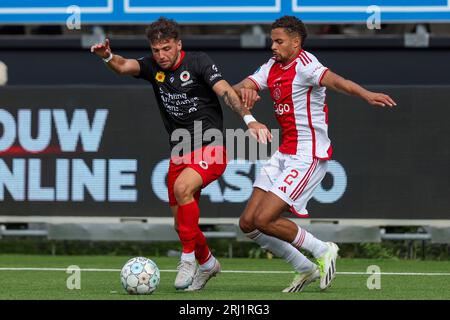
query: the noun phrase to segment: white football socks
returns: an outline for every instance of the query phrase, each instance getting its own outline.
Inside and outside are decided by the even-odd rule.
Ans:
[[[209,258],[205,263],[200,265],[199,268],[201,271],[210,270],[214,267],[216,261],[215,257],[211,254]]]
[[[311,234],[302,228],[298,227],[298,231],[296,237],[292,243],[293,246],[297,248],[302,248],[312,253],[315,258],[319,258],[321,256],[326,252],[328,248],[326,243],[316,238]]]
[[[213,268],[215,264],[216,260],[214,256],[211,254],[207,261],[204,263],[205,264],[199,265],[200,270],[204,271],[205,270],[209,270]],[[193,251],[194,252],[186,253],[182,252],[181,259],[183,261],[194,262],[196,261],[195,252]]]
[[[183,261],[194,262],[196,258],[195,257],[195,251],[193,251],[189,253],[185,253],[183,252],[181,256],[181,260]]]
[[[265,234],[256,229],[256,230],[246,234],[247,237],[253,240],[257,243],[264,249],[268,250],[278,257],[283,258],[286,262],[290,263],[295,270],[299,272],[303,272],[308,271],[316,267],[314,263],[313,263],[307,258],[296,248],[287,242],[271,236]]]

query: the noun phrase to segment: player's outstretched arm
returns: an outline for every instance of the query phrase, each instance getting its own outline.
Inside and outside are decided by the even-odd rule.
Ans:
[[[267,140],[272,142],[272,135],[269,130],[264,124],[260,123],[254,119],[249,110],[245,107],[240,98],[233,88],[228,82],[224,80],[220,80],[212,88],[215,92],[223,101],[223,102],[242,117],[250,130],[250,132],[254,137],[258,141],[262,143],[267,143]]]
[[[138,76],[140,72],[140,66],[137,60],[133,59],[126,59],[116,54],[112,54],[109,39],[105,39],[105,43],[100,43],[96,44],[91,47],[91,52],[103,59],[108,67],[112,70],[118,74],[123,75],[127,75]]]
[[[239,83],[233,86],[233,88],[238,95],[239,96],[247,109],[252,109],[255,103],[259,101],[261,98],[257,92],[258,88],[256,86],[252,81],[247,78],[245,79]]]
[[[346,79],[330,71],[327,71],[321,81],[321,85],[333,90],[351,95],[355,95],[367,101],[369,104],[377,106],[386,107],[384,106],[392,107],[396,106],[396,102],[392,98],[385,94],[372,92],[365,89],[359,85],[352,81]]]

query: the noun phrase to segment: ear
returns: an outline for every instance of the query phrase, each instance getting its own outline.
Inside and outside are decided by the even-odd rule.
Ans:
[[[181,39],[179,40],[178,41],[177,46],[180,51],[182,48],[182,43]]]
[[[300,37],[296,36],[295,38],[294,36],[292,43],[293,41],[293,47],[296,48],[301,48],[301,41]]]

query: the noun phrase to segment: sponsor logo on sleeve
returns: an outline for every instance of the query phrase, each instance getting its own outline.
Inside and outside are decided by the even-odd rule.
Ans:
[[[216,73],[212,75],[211,75],[209,79],[210,83],[211,82],[220,77],[222,77],[221,73]]]

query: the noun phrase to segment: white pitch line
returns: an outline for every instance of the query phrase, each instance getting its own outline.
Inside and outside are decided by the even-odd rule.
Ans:
[[[347,275],[391,275],[410,276],[450,276],[450,273],[422,273],[402,272],[404,273],[398,272],[383,272],[377,273],[357,272],[336,272],[336,274]]]
[[[397,272],[366,273],[368,272],[336,272],[337,275],[388,275],[411,276],[450,276],[450,273],[441,273],[443,272],[429,273]],[[292,274],[294,271],[279,271],[257,270],[252,271],[250,270],[222,270],[221,272],[225,273],[262,274]],[[1,267],[0,271],[66,271],[72,269],[66,268],[31,268],[9,267]],[[81,268],[80,271],[87,272],[120,272],[120,269],[109,269],[87,268]],[[179,270],[169,269],[162,269],[161,272],[176,272]]]

